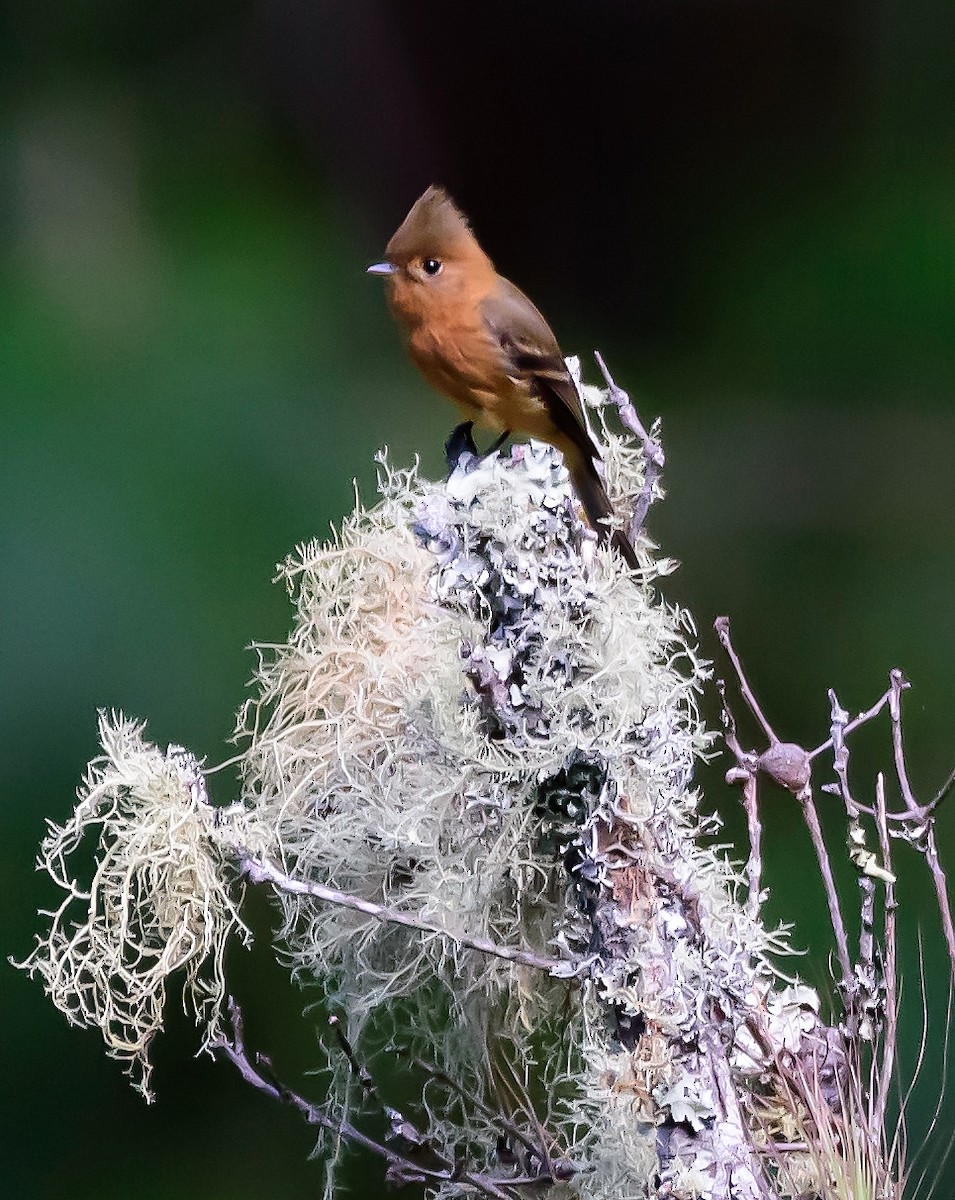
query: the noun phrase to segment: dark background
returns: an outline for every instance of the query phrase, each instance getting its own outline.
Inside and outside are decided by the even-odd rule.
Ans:
[[[24,955],[49,890],[31,870],[45,815],[62,821],[94,743],[97,706],[148,718],[150,735],[220,761],[253,664],[247,642],[282,638],[290,617],[282,589],[269,584],[277,560],[351,509],[353,476],[370,497],[379,445],[436,473],[452,416],[405,364],[377,282],[363,275],[419,191],[433,181],[451,189],[501,270],[535,297],[569,353],[601,349],[646,416],[663,415],[669,498],[652,516],[651,532],[683,566],[666,591],[693,610],[707,654],[716,655],[711,619],[726,611],[766,709],[782,736],[815,745],[827,735],[829,686],[855,711],[877,698],[893,665],[910,676],[907,736],[915,785],[928,797],[955,761],[953,462],[955,458],[955,8],[918,0],[836,4],[811,0],[580,0],[459,5],[440,0],[296,0],[165,3],[44,0],[0,9],[0,769],[2,953]],[[0,1180],[8,1197],[315,1197],[321,1186],[309,1131],[208,1060],[192,1060],[196,1034],[171,1003],[171,1030],[156,1049],[158,1104],[146,1109],[101,1052],[97,1034],[73,1032],[27,979],[2,966]],[[910,1142],[920,1144],[943,1073],[945,964],[926,875],[911,855],[902,859],[907,1066],[920,1034],[917,930],[922,929],[932,1019],[923,1081],[910,1110]],[[771,916],[796,921],[796,941],[816,952],[801,968],[818,984],[825,974],[825,919],[808,842],[789,797],[769,795],[766,813]],[[266,905],[252,903],[260,945],[232,963],[255,1041],[290,1072],[314,1063],[313,1032],[268,951]],[[875,765],[889,766],[887,730],[860,739],[855,783],[867,798]],[[705,790],[736,832],[735,797],[720,783],[725,761],[703,771]],[[379,1194],[376,1169],[352,1175],[356,1195]],[[955,830],[946,812],[939,835],[950,860]],[[212,782],[217,800],[233,795],[224,773]]]

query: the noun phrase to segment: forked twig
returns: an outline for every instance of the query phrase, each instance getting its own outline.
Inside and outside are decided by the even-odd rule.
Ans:
[[[346,1119],[331,1116],[324,1108],[311,1102],[278,1080],[268,1057],[260,1054],[250,1055],[245,1046],[241,1009],[231,996],[227,1002],[232,1037],[222,1033],[209,1047],[233,1063],[248,1084],[298,1111],[307,1124],[324,1128],[346,1141],[367,1149],[387,1163],[386,1180],[393,1184],[440,1184],[455,1181],[467,1183],[481,1195],[497,1200],[510,1200],[523,1189],[553,1182],[553,1172],[503,1178],[470,1169],[438,1149],[427,1135],[395,1109],[381,1104],[389,1120],[391,1137],[409,1146],[409,1153],[403,1153],[367,1135]],[[367,1093],[382,1103],[370,1075],[359,1065],[349,1042],[336,1023],[335,1030],[338,1040]],[[428,1156],[430,1163],[414,1155]]]
[[[769,741],[770,747],[761,755],[744,751],[739,746],[734,724],[732,729],[733,745],[726,743],[737,759],[740,774],[730,782],[738,781],[754,771],[754,762],[793,794],[800,803],[816,854],[829,909],[841,974],[840,984],[847,1000],[851,997],[855,985],[847,933],[837,889],[811,786],[809,757],[801,747],[780,741],[761,709],[732,643],[729,618],[721,615],[714,623],[715,631],[733,667],[741,695]],[[744,796],[751,807],[756,803],[755,792],[746,797],[744,790]],[[755,823],[747,811],[748,820],[752,827]]]
[[[950,773],[929,803],[920,805],[911,782],[905,756],[901,709],[902,693],[911,686],[898,669],[891,670],[887,689],[872,706],[851,720],[831,689],[829,695],[831,712],[830,737],[810,752],[780,742],[756,699],[731,640],[728,618],[720,617],[715,623],[716,632],[734,670],[741,694],[771,745],[760,755],[741,746],[722,682],[720,686],[725,743],[737,764],[727,775],[727,782],[742,784],[751,848],[747,869],[751,891],[759,876],[761,827],[756,809],[756,778],[762,769],[799,799],[816,852],[827,897],[842,978],[841,987],[851,1009],[861,987],[869,994],[862,999],[876,1015],[884,1008],[884,1054],[875,1083],[875,1111],[881,1121],[886,1113],[889,1081],[894,1068],[897,1013],[894,878],[889,850],[891,836],[905,839],[922,854],[932,877],[950,964],[950,976],[955,982],[955,928],[945,872],[938,853],[935,823],[938,808],[955,786],[955,769]],[[849,855],[859,873],[861,927],[858,966],[853,966],[839,899],[810,782],[810,763],[831,749],[836,782],[822,788],[841,796],[849,823]],[[887,708],[890,717],[893,761],[902,805],[892,809],[886,803],[884,775],[878,775],[875,802],[871,806],[857,801],[849,788],[847,736]],[[875,960],[875,880],[881,880],[886,886],[883,932],[886,958],[882,969]],[[878,833],[880,854],[867,850],[861,816],[871,817]],[[879,999],[880,978],[887,989],[884,1003]],[[875,1036],[875,1029],[863,1026],[865,1037]],[[859,1008],[854,1019],[863,1017]]]
[[[436,1181],[451,1178],[446,1170],[430,1170],[407,1156],[386,1146],[365,1134],[346,1119],[331,1116],[320,1106],[312,1103],[277,1079],[269,1057],[259,1054],[250,1057],[245,1045],[242,1012],[233,997],[228,998],[228,1010],[231,1027],[231,1038],[223,1032],[209,1047],[233,1063],[245,1081],[257,1089],[298,1111],[308,1125],[322,1127],[345,1140],[369,1150],[386,1161],[390,1177],[408,1182],[423,1182],[429,1178]],[[485,1189],[485,1194],[499,1198],[502,1193]]]

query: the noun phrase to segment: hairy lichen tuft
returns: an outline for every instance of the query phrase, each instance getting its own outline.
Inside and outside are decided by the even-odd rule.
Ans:
[[[58,908],[45,914],[50,923],[22,967],[41,978],[53,1003],[77,1026],[100,1028],[108,1054],[124,1063],[137,1088],[151,1100],[149,1051],[153,1039],[162,1028],[167,986],[173,973],[184,972],[184,1001],[204,1027],[207,1042],[218,1034],[225,991],[223,953],[232,932],[248,937],[232,895],[228,857],[216,844],[214,809],[209,805],[200,765],[188,751],[173,745],[164,753],[143,738],[143,726],[116,714],[101,714],[99,724],[103,755],[90,764],[72,816],[62,827],[50,822],[37,861],[64,894]],[[73,873],[90,860],[91,842],[95,866],[90,881],[81,884]]]

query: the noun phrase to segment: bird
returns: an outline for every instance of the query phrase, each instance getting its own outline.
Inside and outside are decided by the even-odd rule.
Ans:
[[[579,394],[551,327],[531,300],[514,284],[499,274],[473,233],[467,219],[443,188],[432,185],[419,197],[387,244],[385,261],[370,266],[367,273],[385,277],[389,307],[402,332],[408,356],[430,385],[457,406],[465,420],[448,441],[449,456],[454,445],[473,446],[471,430],[475,422],[499,433],[491,454],[514,432],[548,442],[561,451],[578,498],[600,542],[610,541],[629,567],[638,569],[637,555],[625,534],[607,523],[614,512],[595,462],[601,456],[587,429]]]

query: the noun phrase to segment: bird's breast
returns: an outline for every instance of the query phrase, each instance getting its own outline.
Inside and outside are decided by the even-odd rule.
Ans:
[[[495,399],[513,391],[514,383],[507,373],[505,360],[499,344],[492,340],[482,323],[466,321],[445,321],[440,323],[424,323],[410,330],[408,336],[408,351],[413,361],[432,386],[464,407],[485,410],[493,408]]]

